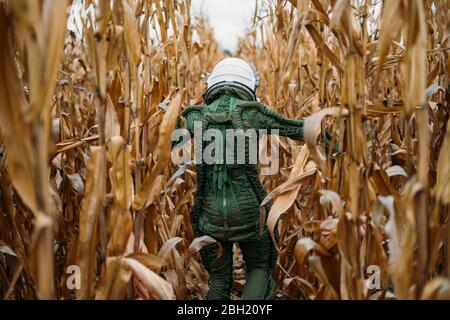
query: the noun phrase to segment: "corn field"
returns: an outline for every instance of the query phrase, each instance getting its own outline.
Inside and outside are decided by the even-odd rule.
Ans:
[[[203,102],[206,74],[226,53],[221,49],[205,16],[191,14],[191,0],[74,0],[0,0],[0,299],[205,299],[209,279],[197,251],[215,240],[208,237],[195,238],[189,218],[196,190],[194,166],[177,166],[171,163],[171,135],[182,108]],[[262,80],[257,93],[262,102],[288,117],[306,119],[304,128],[305,144],[280,137],[280,171],[276,175],[260,177],[273,204],[267,223],[272,234],[279,219],[278,263],[275,272],[277,299],[450,299],[449,226],[450,184],[449,79],[450,0],[259,0],[245,35],[233,55],[254,62]],[[238,299],[245,281],[245,266],[236,247],[234,261],[233,299]],[[338,153],[327,152],[316,143],[328,131],[339,148]],[[81,15],[77,32],[66,29],[74,14]],[[72,272],[80,270],[79,283],[73,283]]]

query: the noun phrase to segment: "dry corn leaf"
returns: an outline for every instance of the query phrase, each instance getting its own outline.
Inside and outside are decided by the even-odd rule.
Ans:
[[[147,291],[148,295],[154,299],[163,300],[172,300],[176,299],[173,289],[172,285],[166,280],[161,277],[152,271],[136,260],[130,258],[126,258],[125,261],[128,267],[133,273],[134,277],[142,284],[143,288]]]

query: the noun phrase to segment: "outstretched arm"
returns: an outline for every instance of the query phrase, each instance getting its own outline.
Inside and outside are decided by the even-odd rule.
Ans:
[[[276,129],[279,131],[279,135],[291,138],[292,139],[300,141],[304,141],[303,130],[304,119],[293,119],[285,117],[276,111],[258,102],[250,102],[241,104],[236,112],[240,113],[243,124],[243,127],[258,129],[267,129],[268,131]],[[325,135],[326,139],[325,144],[326,151],[330,146],[332,137],[328,130]],[[333,152],[338,152],[338,146],[336,143],[333,147]]]
[[[202,121],[203,117],[202,110],[203,106],[190,106],[192,107],[185,108],[180,114],[177,121],[176,125],[175,130],[180,130],[184,129],[189,131],[190,137],[193,137],[195,125],[197,121]],[[177,145],[182,142],[183,138],[181,136],[177,136],[177,140],[172,142],[172,149]]]
[[[284,136],[296,140],[303,141],[303,119],[291,119],[285,117],[276,111],[258,102],[252,102],[250,103],[244,103],[239,106],[242,121],[244,127],[256,129],[265,129],[269,131],[272,130],[278,130],[280,136]]]

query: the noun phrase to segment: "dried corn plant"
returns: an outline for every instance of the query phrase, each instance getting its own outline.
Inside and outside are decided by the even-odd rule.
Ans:
[[[272,231],[277,220],[281,218],[280,256],[276,275],[281,296],[304,299],[436,299],[449,298],[448,228],[448,168],[446,164],[448,109],[448,15],[450,3],[446,1],[360,1],[292,0],[272,3],[256,9],[252,27],[247,38],[241,40],[237,55],[256,61],[258,70],[262,73],[262,101],[288,116],[305,118],[305,146],[299,146],[291,141],[284,141],[281,174],[264,181],[267,189],[272,190],[266,200],[275,201],[267,221]],[[332,143],[339,144],[339,152],[326,151],[315,142],[328,130],[332,135]],[[260,37],[263,46],[255,45]]]
[[[7,299],[204,299],[208,278],[196,251],[215,240],[209,237],[195,238],[190,223],[196,174],[192,165],[174,166],[170,158],[170,138],[181,108],[202,102],[204,76],[223,55],[205,18],[191,16],[191,1],[97,0],[0,0],[0,187],[0,297]],[[270,192],[265,201],[274,203],[267,219],[272,232],[279,219],[280,241],[276,244],[280,254],[275,274],[278,299],[450,299],[448,251],[449,221],[450,137],[448,133],[448,39],[450,2],[445,0],[295,0],[258,1],[248,35],[240,40],[236,55],[256,63],[262,82],[258,94],[263,102],[289,117],[305,117],[305,145],[281,137],[280,171],[277,175],[260,177]],[[234,293],[238,294],[244,281],[242,261],[237,251]],[[338,150],[320,145],[327,130]],[[65,29],[75,14],[81,19],[76,32]]]
[[[6,299],[35,298],[54,298],[105,299],[138,298],[167,299],[195,297],[202,298],[207,287],[207,279],[195,253],[213,240],[208,238],[195,239],[189,223],[189,215],[194,189],[195,172],[187,166],[179,170],[170,164],[170,138],[181,107],[202,100],[204,70],[209,70],[222,55],[205,20],[200,17],[193,24],[190,14],[190,1],[74,1],[72,10],[84,18],[77,33],[65,32],[69,14],[69,2],[46,1],[1,1],[1,31],[5,38],[1,50],[1,87],[2,97],[1,112],[2,155],[1,170],[1,295]],[[78,290],[70,290],[70,269],[79,268],[81,277]]]

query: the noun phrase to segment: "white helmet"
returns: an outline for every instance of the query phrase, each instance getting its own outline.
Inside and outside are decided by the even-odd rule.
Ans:
[[[207,91],[205,96],[207,97],[209,92],[213,89],[224,85],[237,87],[245,91],[252,99],[256,100],[255,91],[259,84],[259,77],[253,64],[251,64],[239,58],[226,58],[217,63],[212,72],[207,79]]]

